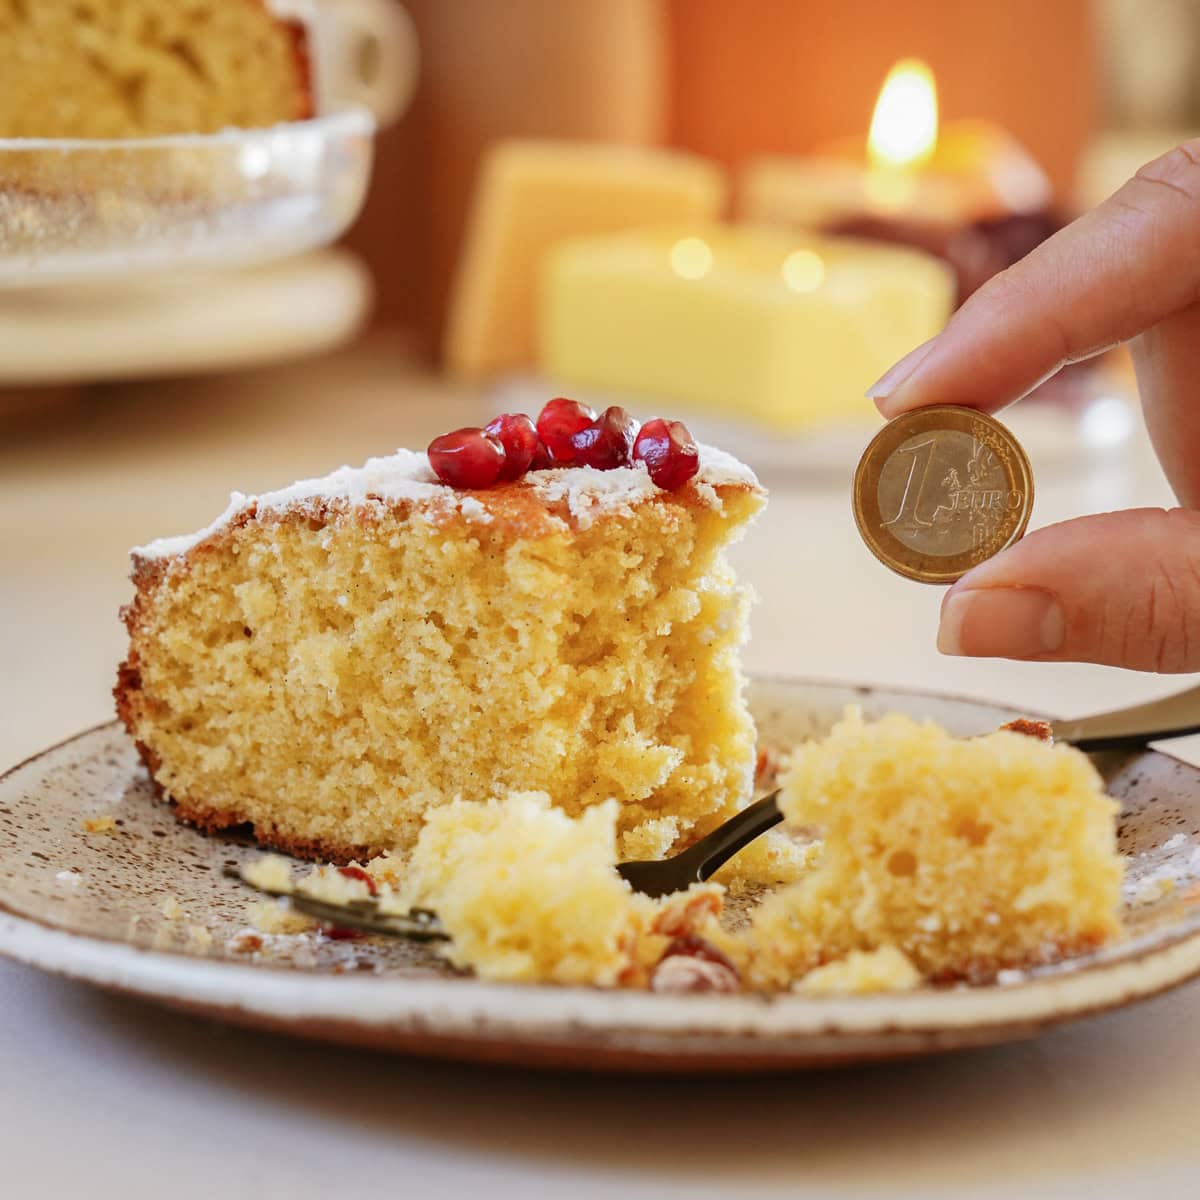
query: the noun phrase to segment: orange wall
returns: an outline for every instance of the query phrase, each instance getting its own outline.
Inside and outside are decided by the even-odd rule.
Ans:
[[[907,55],[925,58],[936,71],[943,116],[989,116],[1012,130],[1045,166],[1061,194],[1069,188],[1079,147],[1093,126],[1094,104],[1091,0],[669,0],[672,67],[670,140],[733,164],[756,151],[801,151],[832,135],[865,134],[879,86],[892,62]]]

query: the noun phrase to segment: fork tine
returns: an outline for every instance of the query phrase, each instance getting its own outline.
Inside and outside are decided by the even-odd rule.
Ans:
[[[414,909],[406,913],[387,913],[380,911],[377,902],[372,899],[355,900],[339,903],[322,899],[300,890],[285,891],[261,886],[246,879],[237,868],[226,868],[223,873],[226,878],[234,879],[262,894],[289,901],[295,909],[325,923],[360,929],[370,932],[403,937],[419,941],[448,940],[448,936],[441,926],[436,914],[426,909]]]
[[[352,910],[347,906],[316,899],[302,892],[291,893],[289,898],[296,909],[324,922],[363,930],[369,932],[405,937],[414,940],[447,940],[448,936],[434,917],[413,916],[411,912],[405,914],[371,913]]]

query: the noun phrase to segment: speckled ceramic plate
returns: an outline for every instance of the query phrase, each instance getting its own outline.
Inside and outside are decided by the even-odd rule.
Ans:
[[[1136,1001],[1200,974],[1200,770],[1154,751],[1097,760],[1122,808],[1120,846],[1128,858],[1126,914],[1130,937],[1115,948],[997,985],[836,999],[734,995],[681,996],[482,983],[449,970],[424,946],[382,939],[337,942],[318,935],[267,940],[261,947],[243,936],[251,897],[221,871],[257,852],[252,846],[180,827],[156,798],[125,734],[114,723],[91,730],[22,764],[0,779],[0,952],[50,971],[183,1009],[298,1035],[440,1057],[576,1068],[704,1071],[781,1069],[912,1055],[1026,1037],[1057,1023]],[[870,716],[893,710],[932,718],[962,734],[984,731],[1017,714],[986,704],[925,694],[794,681],[757,681],[750,694],[761,733],[772,744],[785,745],[826,730],[846,703],[859,703]]]

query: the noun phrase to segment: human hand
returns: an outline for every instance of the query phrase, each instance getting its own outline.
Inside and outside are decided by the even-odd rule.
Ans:
[[[1132,510],[1086,517],[1043,528],[963,576],[943,598],[937,647],[945,654],[1056,661],[1086,661],[1161,672],[1200,671],[1200,287],[1200,140],[1196,138],[1144,167],[1111,198],[1067,227],[976,291],[938,336],[910,353],[868,391],[885,417],[935,404],[954,404],[994,411],[1019,398],[1059,368],[1130,340],[1148,432],[1181,508]]]

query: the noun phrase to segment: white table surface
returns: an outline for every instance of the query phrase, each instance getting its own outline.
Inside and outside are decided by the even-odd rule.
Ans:
[[[384,1058],[243,1032],[157,1010],[0,961],[0,1197],[285,1197],[863,1197],[1192,1197],[1200,1195],[1200,985],[1017,1045],[906,1064],[769,1079],[675,1081],[543,1075]],[[115,610],[129,596],[125,556],[128,545],[207,524],[233,489],[262,490],[479,419],[471,403],[416,372],[396,349],[381,345],[313,363],[216,380],[103,389],[37,424],[0,420],[0,767],[111,714],[111,678],[123,644]],[[761,594],[746,664],[753,670],[943,688],[1067,715],[1128,703],[1189,683],[1097,668],[954,661],[933,649],[939,591],[894,578],[867,555],[854,532],[845,488],[775,484],[770,508],[735,557]],[[1170,500],[1158,470],[1142,443],[1101,469],[1038,469],[1037,525],[1087,511]]]

